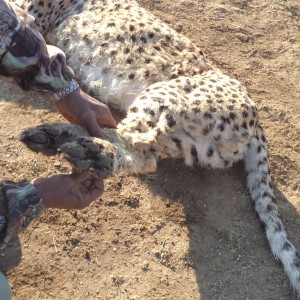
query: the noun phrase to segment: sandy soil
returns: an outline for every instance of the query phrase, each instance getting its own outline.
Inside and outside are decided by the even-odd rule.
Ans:
[[[245,185],[245,176],[242,163],[230,170],[220,171],[184,167],[180,162],[166,161],[161,163],[156,173],[143,176],[119,176],[106,181],[106,192],[88,208],[81,211],[65,211],[49,210],[15,241],[4,256],[0,256],[0,265],[8,267],[7,276],[13,288],[15,300],[82,299],[171,300],[202,299],[296,299],[280,266],[272,256],[259,221],[253,210]],[[288,232],[297,249],[300,249],[300,180],[299,176],[300,166],[300,103],[300,5],[298,1],[248,0],[138,0],[141,4],[179,31],[190,37],[217,66],[246,85],[260,109],[262,122],[268,138],[272,172],[278,204]],[[0,90],[0,170],[1,178],[16,180],[69,172],[69,167],[60,157],[48,158],[30,152],[18,140],[19,133],[29,126],[62,120],[48,100],[35,93],[24,93],[14,86],[1,83]]]

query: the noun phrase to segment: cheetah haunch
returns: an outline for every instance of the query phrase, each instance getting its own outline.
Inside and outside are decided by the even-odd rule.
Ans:
[[[87,88],[105,102],[115,105],[127,112],[127,116],[118,126],[116,130],[106,128],[104,139],[90,137],[83,129],[76,125],[60,124],[45,125],[34,129],[30,129],[22,135],[22,140],[33,150],[50,154],[61,150],[70,162],[80,170],[90,169],[100,176],[112,175],[120,172],[133,173],[155,172],[157,160],[169,157],[182,159],[188,166],[199,165],[220,168],[230,167],[235,161],[244,160],[247,177],[247,184],[258,215],[265,226],[266,235],[273,253],[281,262],[292,286],[300,297],[300,259],[294,247],[289,240],[277,210],[270,175],[266,140],[259,119],[256,106],[251,100],[245,88],[237,81],[225,75],[211,65],[193,43],[148,12],[132,0],[72,1],[37,1],[24,1],[29,4],[28,9],[37,19],[37,25],[47,39],[55,43],[64,50],[69,57],[69,64],[78,72],[77,77]]]

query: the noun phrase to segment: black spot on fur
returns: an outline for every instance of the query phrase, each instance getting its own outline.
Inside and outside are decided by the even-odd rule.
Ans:
[[[168,110],[168,106],[162,105],[159,107],[159,111],[162,112]]]
[[[211,130],[211,127],[208,125],[204,127],[202,131],[203,135],[207,135]]]
[[[281,224],[279,223],[277,223],[275,227],[275,231],[277,232],[281,232],[283,229]]]
[[[171,137],[171,138],[176,145],[179,150],[183,149],[182,148],[182,144],[181,140],[175,137]]]
[[[257,148],[257,153],[260,153],[262,149],[261,145],[260,147],[259,145]]]
[[[221,132],[223,132],[225,128],[224,124],[223,123],[219,125],[218,128]]]
[[[214,156],[213,155],[214,151],[212,147],[210,147],[207,152],[208,153],[206,153],[208,157]]]
[[[272,198],[271,194],[268,192],[264,192],[262,196],[263,197],[267,197]]]
[[[151,115],[151,116],[155,116],[155,115],[154,111],[148,108],[144,108],[144,112]]]
[[[295,257],[293,262],[295,266],[297,269],[300,269],[300,260],[298,256],[298,254],[296,258]]]
[[[244,118],[247,118],[248,117],[248,113],[245,111],[243,111],[242,114]]]
[[[147,69],[144,74],[144,77],[147,78],[149,77],[150,73]]]
[[[134,106],[130,108],[130,112],[132,112],[136,113],[138,110],[139,109],[135,106]]]
[[[170,113],[166,115],[167,123],[170,128],[174,126],[176,123],[176,122],[171,114]]]
[[[208,119],[212,119],[212,117],[211,113],[206,112],[205,114],[204,112],[204,118]]]
[[[282,250],[290,251],[288,250],[292,249],[292,247],[291,243],[287,241],[288,242],[285,242],[282,248]]]
[[[150,121],[147,121],[147,125],[152,128],[154,127],[154,123]]]
[[[244,129],[248,129],[247,125],[248,124],[244,121],[242,125],[242,126]]]
[[[229,124],[230,124],[230,118],[222,116],[221,119],[225,125],[226,123]]]
[[[133,74],[129,74],[128,78],[131,80],[135,78],[135,74],[131,73]]]
[[[191,154],[193,158],[195,163],[198,163],[199,162],[198,157],[198,155],[195,145],[192,145],[191,150]]]
[[[237,116],[236,115],[235,113],[231,112],[229,114],[229,118],[233,120],[235,120]]]

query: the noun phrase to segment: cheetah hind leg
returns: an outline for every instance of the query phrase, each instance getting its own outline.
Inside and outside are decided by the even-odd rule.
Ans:
[[[109,142],[98,138],[90,137],[85,129],[78,125],[59,123],[47,124],[28,129],[23,132],[20,139],[30,149],[36,152],[40,152],[46,155],[54,155],[58,153],[62,153],[67,161],[79,172],[86,170],[93,171],[94,175],[101,178],[106,177],[111,175],[113,170],[114,146]]]

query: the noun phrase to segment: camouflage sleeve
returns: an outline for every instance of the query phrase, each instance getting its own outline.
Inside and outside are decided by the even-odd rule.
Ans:
[[[72,81],[73,75],[73,71],[67,66],[65,54],[61,50],[54,46],[46,45],[45,41],[34,25],[34,18],[16,6],[10,5],[4,0],[0,0],[0,77],[7,80],[17,83],[22,89],[26,90],[33,89],[51,93],[56,99],[59,92]]]
[[[4,249],[7,244],[10,241],[11,237],[18,234],[28,227],[31,221],[36,218],[42,214],[44,208],[41,196],[39,194],[33,185],[29,182],[24,180],[16,183],[11,181],[4,181],[0,182],[0,227],[1,231],[5,229],[4,235],[4,239],[0,241],[0,249]]]

